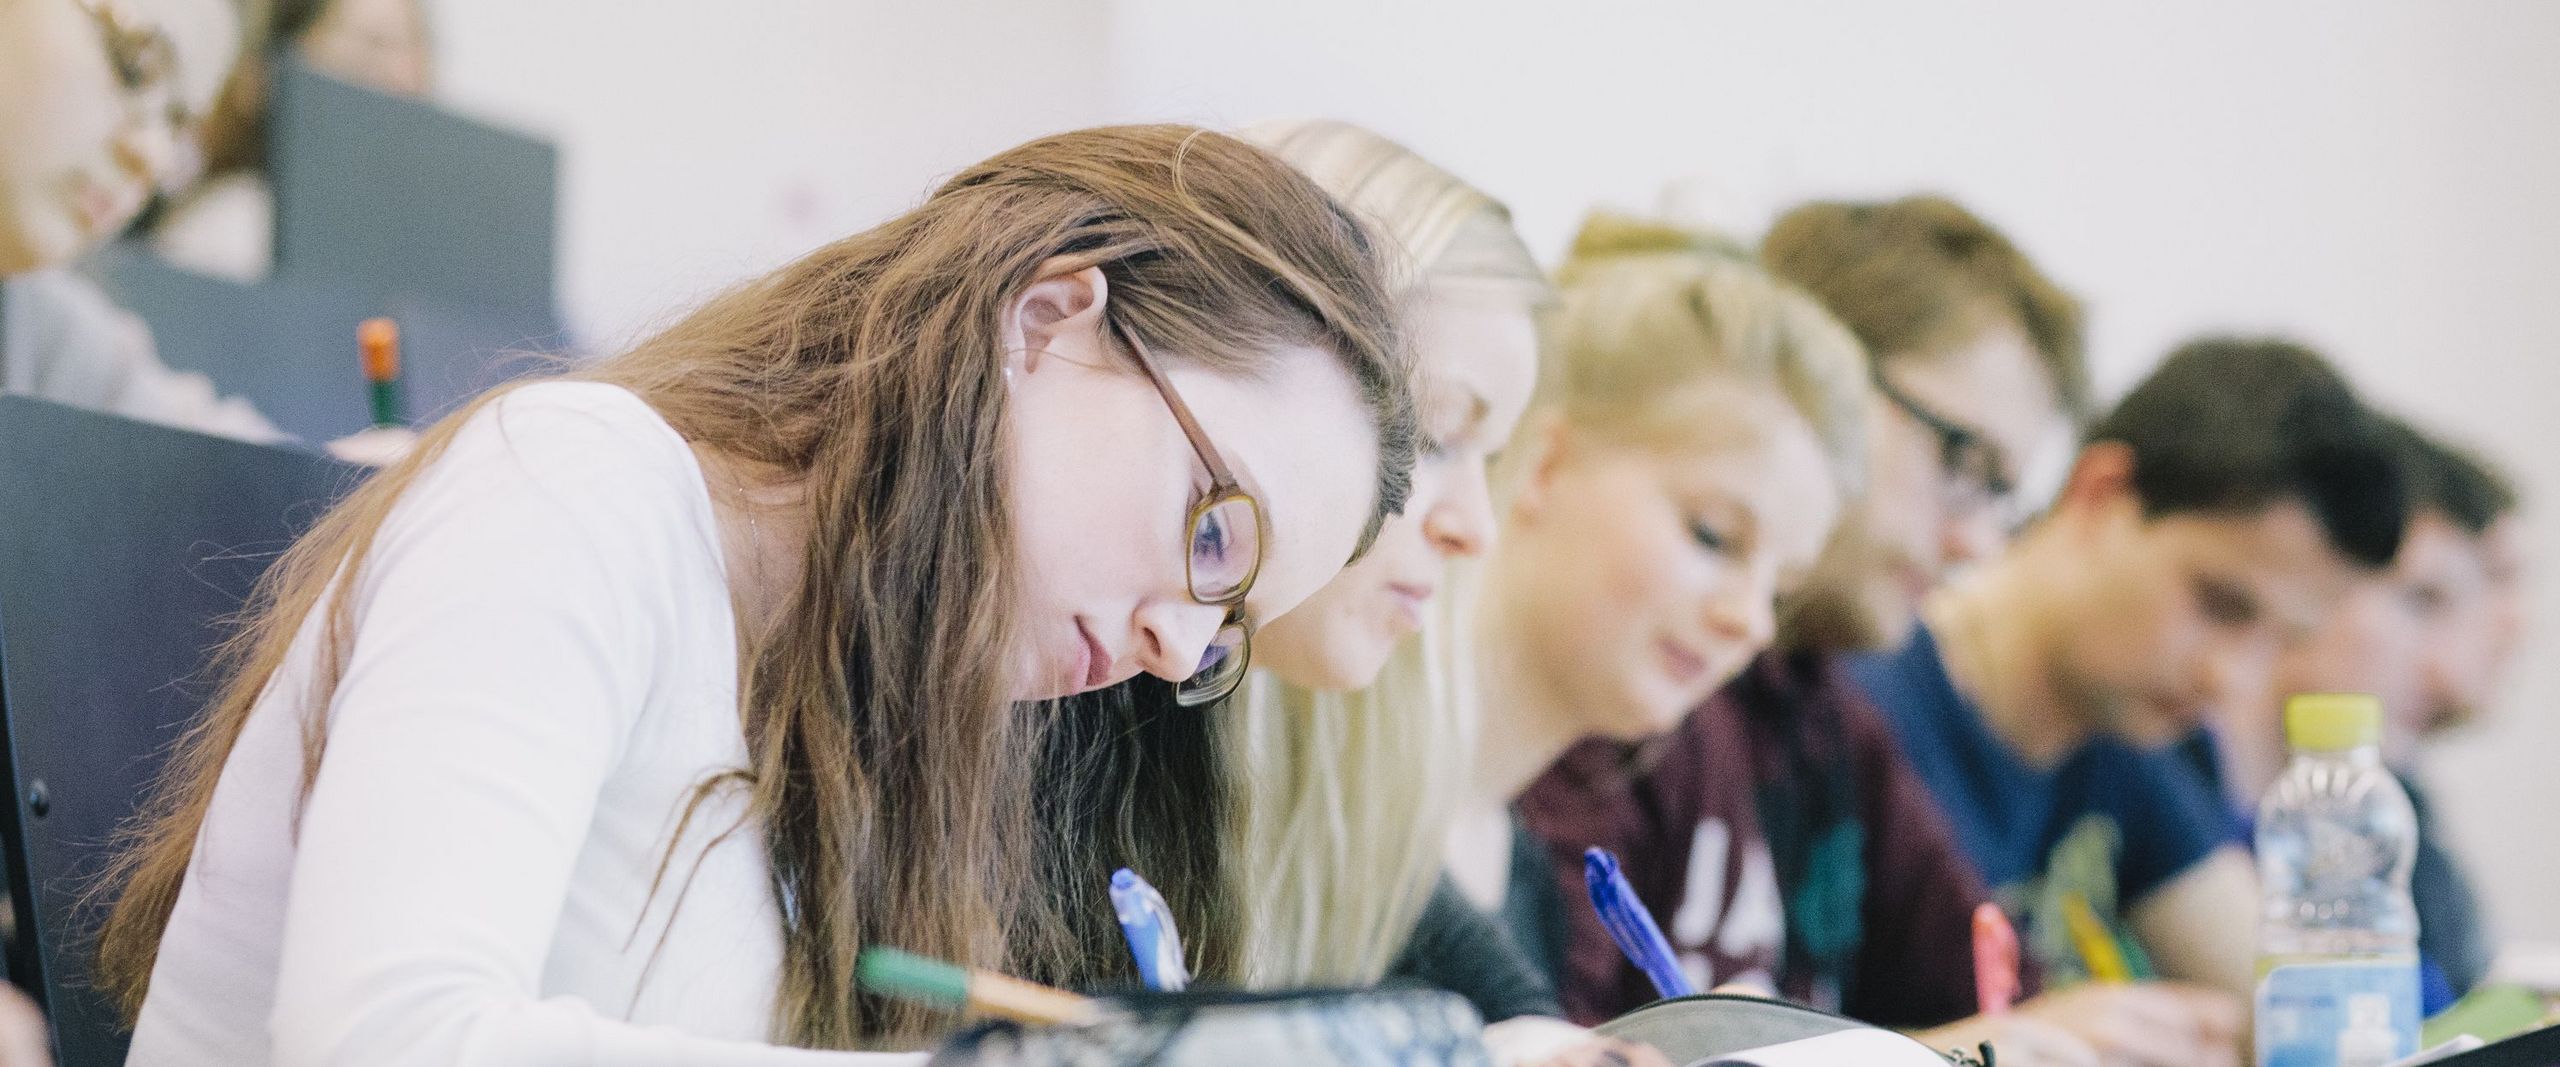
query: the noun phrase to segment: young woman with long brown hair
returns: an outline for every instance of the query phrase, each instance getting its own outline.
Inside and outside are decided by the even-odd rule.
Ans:
[[[1163,126],[1081,131],[1036,141],[961,172],[915,210],[726,294],[629,352],[559,381],[520,386],[443,421],[412,455],[338,506],[277,565],[239,640],[229,685],[183,750],[123,866],[102,946],[103,979],[140,1014],[133,1063],[807,1062],[773,1044],[844,1050],[917,1042],[946,1020],[856,990],[853,957],[871,943],[1040,975],[1079,969],[1027,774],[1053,721],[1042,702],[1153,673],[1203,701],[1232,686],[1253,624],[1301,601],[1353,557],[1402,498],[1416,446],[1407,375],[1379,262],[1359,224],[1271,155],[1217,133]]]

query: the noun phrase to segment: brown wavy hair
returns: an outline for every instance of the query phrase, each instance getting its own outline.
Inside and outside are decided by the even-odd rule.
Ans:
[[[741,717],[752,765],[702,787],[747,789],[783,918],[785,951],[773,1029],[779,1041],[829,1049],[917,1039],[942,1028],[945,1016],[858,993],[853,962],[863,946],[882,943],[978,966],[1045,975],[1076,970],[1063,902],[1027,787],[1054,709],[1012,703],[997,664],[1011,662],[1013,585],[1000,314],[1051,259],[1100,267],[1109,284],[1108,315],[1170,361],[1248,375],[1293,343],[1332,353],[1356,384],[1379,441],[1371,532],[1402,504],[1416,448],[1409,373],[1379,255],[1362,226],[1295,170],[1243,141],[1190,127],[1156,125],[1085,130],[1036,140],[960,172],[914,210],[722,295],[628,352],[566,377],[622,385],[642,398],[686,438],[729,462],[777,472],[803,485],[808,533],[801,578],[778,624],[741,647]],[[321,718],[351,636],[346,598],[387,513],[472,412],[463,410],[427,431],[418,449],[333,508],[266,576],[225,653],[226,686],[183,745],[101,889],[114,899],[100,942],[100,981],[136,1013],[225,760],[307,616],[325,610],[323,667],[302,699],[306,792],[326,747]]]
[[[1989,322],[2012,319],[2049,369],[2064,413],[2079,425],[2091,415],[2085,348],[2085,315],[2080,302],[2047,275],[1995,227],[1952,200],[1937,195],[1915,195],[1888,202],[1814,202],[1797,207],[1778,220],[1763,239],[1760,256],[1772,274],[1810,292],[1858,338],[1874,361],[1890,360],[1969,343]]]

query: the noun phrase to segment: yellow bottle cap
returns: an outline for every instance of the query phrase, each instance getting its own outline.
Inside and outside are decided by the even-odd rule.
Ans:
[[[2384,710],[2379,699],[2369,694],[2345,693],[2319,693],[2294,695],[2287,700],[2284,720],[2288,741],[2295,749],[2334,752],[2380,744]]]

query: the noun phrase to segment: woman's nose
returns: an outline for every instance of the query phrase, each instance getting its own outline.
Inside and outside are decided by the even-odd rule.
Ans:
[[[181,152],[177,133],[169,122],[138,109],[119,132],[113,144],[113,159],[123,174],[141,184],[155,188],[164,187],[174,175]]]
[[[1475,469],[1452,476],[1446,493],[1424,516],[1426,536],[1437,551],[1449,557],[1473,557],[1482,555],[1492,546],[1497,522],[1486,475],[1480,464]]]
[[[1180,682],[1193,677],[1228,615],[1227,608],[1197,603],[1186,595],[1177,600],[1157,600],[1141,606],[1135,617],[1136,638],[1134,652],[1141,670],[1169,682]]]

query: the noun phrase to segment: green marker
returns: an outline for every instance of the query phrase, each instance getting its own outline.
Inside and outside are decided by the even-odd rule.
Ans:
[[[963,1009],[1036,1025],[1066,1025],[1092,1022],[1099,1013],[1099,1004],[1090,998],[987,971],[966,969],[952,964],[888,948],[869,948],[857,960],[856,980],[872,992],[955,1010]]]

